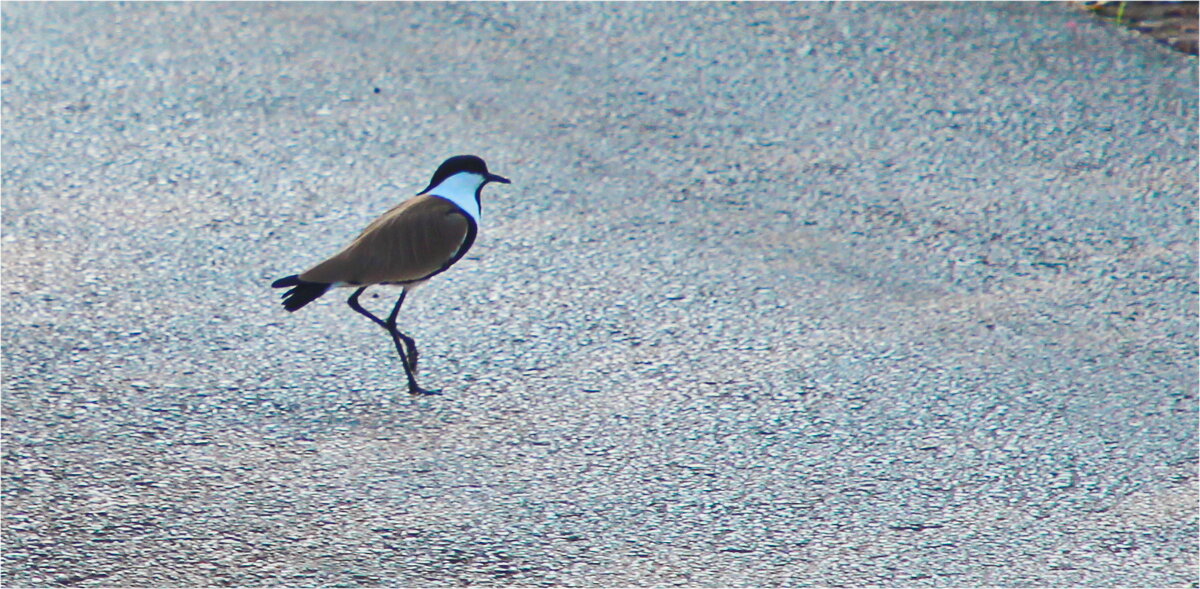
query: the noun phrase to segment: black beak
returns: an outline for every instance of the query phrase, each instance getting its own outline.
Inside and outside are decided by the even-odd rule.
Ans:
[[[511,183],[509,179],[503,177],[498,175],[489,173],[486,177],[487,182],[495,182],[507,184]]]

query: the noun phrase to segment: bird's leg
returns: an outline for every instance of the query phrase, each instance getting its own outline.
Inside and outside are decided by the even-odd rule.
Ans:
[[[391,325],[386,321],[380,319],[362,307],[358,300],[359,296],[365,291],[367,287],[361,287],[350,296],[347,302],[349,306],[357,312],[367,317],[380,326],[389,331],[395,344],[405,370],[410,393],[415,394],[434,394],[424,389],[417,384],[401,341],[397,336],[407,337],[395,330],[394,325],[395,317],[404,298],[403,293],[389,318]]]
[[[418,371],[418,364],[419,354],[415,344],[415,340],[399,331],[397,327],[397,319],[400,308],[405,299],[408,289],[404,289],[401,294],[389,317],[385,321],[385,326],[394,338],[398,337],[403,341],[407,354],[410,369],[415,375]]]
[[[347,301],[348,305],[357,312],[367,317],[377,324],[386,329],[388,328],[385,322],[362,307],[358,301],[359,296],[365,291],[367,287],[361,287],[352,294]]]
[[[392,337],[397,350],[405,364],[406,375],[408,376],[410,393],[416,395],[434,395],[438,393],[419,387],[416,383],[415,376],[417,369],[418,352],[413,339],[399,331],[396,325],[397,316],[407,294],[407,290],[403,290],[389,316],[385,321],[385,325]]]

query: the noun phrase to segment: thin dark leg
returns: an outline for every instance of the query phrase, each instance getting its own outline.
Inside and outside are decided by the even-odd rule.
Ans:
[[[362,307],[358,300],[359,296],[365,291],[367,287],[363,287],[356,290],[349,298],[347,302],[349,306],[357,312],[365,316],[388,331],[392,335],[393,341],[401,358],[408,382],[410,394],[431,394],[430,392],[422,388],[417,384],[403,345],[398,337],[399,333],[385,321],[380,319]],[[402,293],[401,298],[389,319],[394,323],[394,318],[404,297]]]
[[[414,374],[418,372],[418,362],[419,356],[414,339],[399,331],[397,327],[397,320],[398,314],[407,294],[407,290],[403,290],[390,315],[385,321],[386,329],[395,337],[401,338],[405,346],[410,369]]]
[[[387,328],[386,323],[362,307],[358,301],[359,296],[365,291],[367,287],[361,287],[354,292],[349,298],[347,302],[349,306],[357,312],[365,316],[382,327]]]

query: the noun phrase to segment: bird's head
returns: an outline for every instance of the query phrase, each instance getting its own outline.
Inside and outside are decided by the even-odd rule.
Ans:
[[[451,181],[455,184],[474,184],[476,191],[489,182],[510,183],[508,179],[489,172],[483,159],[474,155],[458,155],[444,161],[435,172],[428,187],[423,192],[433,191],[442,184]]]

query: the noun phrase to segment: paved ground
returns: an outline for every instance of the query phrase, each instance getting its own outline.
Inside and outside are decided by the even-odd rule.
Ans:
[[[195,586],[200,585],[1068,585],[1197,586],[1197,69],[1195,59],[1123,34],[1068,5],[678,4],[5,4],[3,8],[3,524],[5,585]],[[418,292],[403,318],[424,349],[423,381],[444,396],[410,399],[385,336],[332,297],[289,317],[267,285],[332,253],[374,216],[421,187],[444,156],[476,152],[515,183],[487,188],[482,233],[470,258]]]

